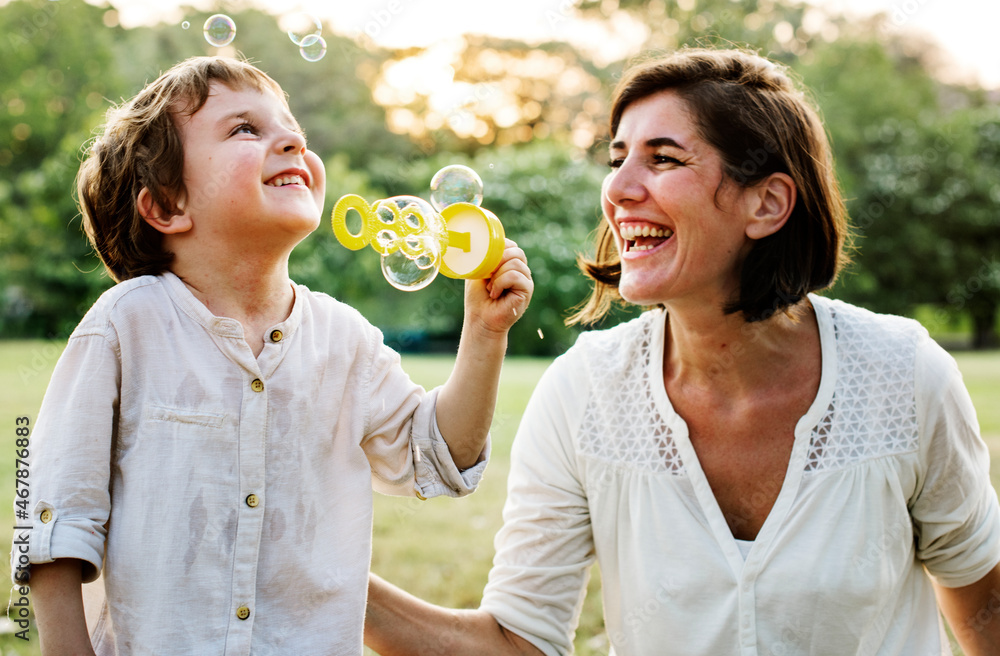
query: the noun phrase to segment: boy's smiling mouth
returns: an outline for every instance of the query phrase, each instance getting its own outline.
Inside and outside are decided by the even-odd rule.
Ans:
[[[308,187],[308,176],[303,172],[297,171],[285,171],[280,173],[264,183],[266,186],[280,187],[288,185],[300,185]]]

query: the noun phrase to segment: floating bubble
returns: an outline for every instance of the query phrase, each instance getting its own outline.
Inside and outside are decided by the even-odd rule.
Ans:
[[[461,165],[451,165],[443,168],[436,173],[430,183],[430,198],[434,208],[440,211],[452,204],[459,202],[465,202],[478,206],[483,200],[483,184],[478,174],[469,167]]]
[[[222,14],[216,14],[209,17],[204,24],[203,30],[206,41],[213,46],[220,47],[226,46],[234,40],[236,33],[236,26],[233,20],[229,16]]]
[[[283,16],[279,21],[280,28],[286,32],[293,43],[299,46],[305,46],[304,41],[310,37],[314,36],[318,37],[322,32],[322,25],[320,20],[313,15],[303,12],[299,12]]]
[[[441,252],[438,240],[433,237],[420,237],[415,240],[410,239],[409,248],[416,248],[421,252],[415,257],[409,257],[402,248],[381,256],[381,268],[384,276],[391,285],[403,291],[415,291],[423,288],[430,284],[437,276],[440,268]],[[412,243],[417,240],[420,244]]]
[[[316,62],[323,59],[327,51],[327,45],[325,41],[321,36],[315,35],[311,35],[303,39],[300,48],[300,53],[303,58],[310,62]]]
[[[190,26],[190,22],[186,20],[181,23],[182,30],[183,29],[187,30]]]

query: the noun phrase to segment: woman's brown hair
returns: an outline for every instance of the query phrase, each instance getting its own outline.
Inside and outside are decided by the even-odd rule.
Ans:
[[[274,80],[249,63],[223,57],[194,57],[179,63],[148,85],[131,100],[108,111],[102,133],[94,141],[77,174],[77,200],[82,214],[84,231],[113,279],[117,282],[142,275],[163,273],[168,268],[174,256],[163,248],[162,234],[149,225],[138,212],[137,197],[142,188],[148,188],[152,199],[165,213],[177,214],[176,201],[184,196],[183,170],[184,154],[173,114],[193,115],[208,99],[211,81],[216,80],[234,89],[250,88],[274,93],[285,103],[285,94]]]
[[[723,309],[728,313],[741,312],[747,321],[760,321],[799,302],[807,293],[830,286],[847,260],[844,246],[848,237],[847,214],[835,175],[826,132],[812,104],[781,67],[755,54],[740,50],[687,49],[634,65],[625,72],[613,95],[609,132],[613,139],[624,111],[634,102],[669,89],[687,103],[702,138],[720,154],[726,184],[728,180],[749,188],[777,171],[791,176],[797,189],[797,201],[785,225],[774,234],[756,241],[742,264],[739,294]],[[578,260],[582,271],[595,281],[591,297],[567,323],[595,323],[605,316],[613,303],[622,301],[618,289],[622,266],[608,221],[602,221],[597,233],[595,258]]]

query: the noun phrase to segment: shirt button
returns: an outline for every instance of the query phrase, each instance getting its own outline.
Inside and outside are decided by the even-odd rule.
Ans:
[[[259,379],[254,379],[251,384],[251,389],[256,392],[261,392],[264,388],[263,382]]]
[[[272,342],[280,342],[283,337],[282,331],[275,329],[270,334],[270,338]]]
[[[40,519],[42,523],[49,523],[52,519],[52,512],[48,509],[44,509],[40,514]]]
[[[236,611],[236,617],[241,620],[246,620],[250,615],[250,611],[249,607],[245,606],[240,606]]]
[[[254,508],[259,505],[259,497],[255,494],[251,494],[246,497],[245,502],[249,507]]]

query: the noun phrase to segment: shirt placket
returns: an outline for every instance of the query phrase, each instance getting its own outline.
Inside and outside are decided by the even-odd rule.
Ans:
[[[738,609],[739,617],[740,652],[742,656],[757,656],[758,652],[755,610],[756,606],[755,587],[756,569],[747,562],[740,576]]]
[[[250,653],[251,636],[256,613],[255,594],[260,545],[266,499],[264,475],[268,400],[267,384],[258,367],[244,369],[244,393],[240,416],[239,445],[239,471],[240,485],[237,498],[231,501],[239,506],[234,553],[231,605],[225,654],[229,656],[246,655]]]

